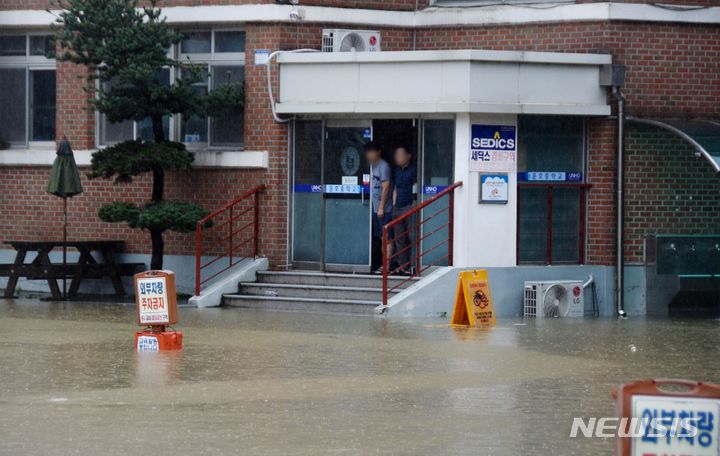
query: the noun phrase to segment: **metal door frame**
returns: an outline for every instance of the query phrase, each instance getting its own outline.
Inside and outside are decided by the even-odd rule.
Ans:
[[[296,121],[292,121],[290,136],[290,150],[292,154],[291,163],[292,167],[289,171],[289,208],[288,212],[289,220],[289,233],[288,237],[289,253],[289,265],[298,269],[357,273],[362,272],[370,272],[372,249],[372,236],[371,227],[368,239],[368,261],[366,265],[361,265],[330,263],[326,263],[325,259],[326,243],[325,239],[326,233],[326,200],[324,193],[326,183],[325,168],[326,155],[325,151],[328,134],[328,128],[334,128],[351,127],[363,123],[368,124],[372,134],[372,118],[357,119],[341,118],[324,118],[308,118],[304,120],[321,122],[322,137],[320,155],[320,184],[323,190],[320,196],[320,215],[319,226],[320,232],[319,261],[299,261],[294,259],[294,243],[295,223],[294,214],[295,208],[293,195],[294,191],[297,150],[296,145]],[[371,206],[372,186],[370,186],[370,201],[368,209],[368,227],[372,222],[372,210]],[[329,123],[334,125],[328,126]]]
[[[355,264],[327,263],[325,260],[325,242],[326,228],[325,211],[326,207],[325,188],[326,183],[325,178],[325,166],[326,156],[325,143],[328,138],[328,128],[370,128],[370,140],[373,140],[373,120],[370,118],[354,119],[338,118],[322,118],[323,132],[323,138],[321,152],[321,184],[324,192],[321,194],[320,249],[320,267],[322,271],[333,272],[370,273],[372,259],[372,183],[370,186],[370,192],[368,210],[368,225],[370,228],[368,239],[368,260],[367,264]],[[370,167],[369,172],[372,180],[372,168]],[[364,192],[361,197],[364,198]]]

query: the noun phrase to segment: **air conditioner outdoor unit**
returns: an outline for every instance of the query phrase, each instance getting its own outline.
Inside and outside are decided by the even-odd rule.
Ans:
[[[381,49],[381,37],[380,33],[376,31],[358,30],[334,29],[324,29],[322,39],[322,52],[349,52],[353,51],[362,52],[379,52]]]
[[[545,318],[584,317],[584,311],[583,282],[579,281],[555,281],[549,282],[529,281],[524,283],[524,317],[530,317]]]

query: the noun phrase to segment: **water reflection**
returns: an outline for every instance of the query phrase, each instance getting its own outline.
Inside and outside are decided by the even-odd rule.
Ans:
[[[503,320],[491,329],[452,329],[439,319],[412,322],[370,317],[261,312],[232,309],[180,309],[180,329],[185,333],[184,351],[155,354],[133,353],[134,313],[133,306],[0,300],[0,455],[117,454],[141,453],[163,436],[163,449],[179,454],[455,454],[612,454],[612,442],[598,439],[568,439],[572,417],[613,415],[610,387],[623,381],[651,377],[680,377],[720,382],[720,334],[718,321],[630,320],[539,321]]]

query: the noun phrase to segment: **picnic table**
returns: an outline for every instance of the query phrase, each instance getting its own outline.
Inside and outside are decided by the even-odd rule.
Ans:
[[[75,297],[83,279],[94,279],[107,277],[111,279],[116,296],[121,297],[126,294],[121,280],[122,276],[133,275],[138,267],[144,267],[144,263],[117,263],[114,258],[114,254],[122,250],[125,242],[113,240],[103,241],[68,241],[66,245],[78,251],[80,255],[77,262],[65,264],[51,262],[50,253],[54,248],[62,248],[63,241],[7,241],[16,251],[15,261],[11,264],[0,264],[0,275],[9,277],[8,283],[4,293],[5,298],[13,298],[18,279],[24,277],[30,280],[47,280],[53,299],[61,299],[62,295],[56,279],[71,278],[71,283],[68,293],[68,297]],[[25,262],[28,252],[36,252],[36,257],[29,263]],[[103,262],[98,262],[91,253],[98,252]]]

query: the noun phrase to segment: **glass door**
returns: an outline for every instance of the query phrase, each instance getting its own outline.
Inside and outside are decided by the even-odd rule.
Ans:
[[[322,168],[323,124],[321,120],[312,121],[294,121],[293,136],[294,153],[293,158],[293,178],[291,198],[292,254],[293,264],[300,269],[320,269],[322,260],[321,254],[322,192]]]
[[[371,247],[371,236],[370,169],[363,153],[363,145],[372,138],[372,124],[368,121],[328,121],[326,125],[323,152],[323,256],[324,270],[366,272],[370,271]]]
[[[293,169],[291,190],[291,203],[292,263],[296,268],[349,272],[368,272],[370,268],[371,246],[371,212],[369,179],[370,171],[363,153],[363,145],[372,138],[372,127],[370,121],[310,120],[294,121],[293,136]]]
[[[451,119],[433,120],[429,119],[423,121],[422,137],[422,175],[421,201],[425,201],[433,197],[453,183],[454,169],[454,153],[455,121]],[[448,237],[447,226],[443,227],[448,221],[448,198],[444,198],[423,210],[422,218],[427,221],[421,227],[423,240],[422,245],[422,252],[429,252],[422,256],[422,265],[447,266],[447,248],[442,244]]]

